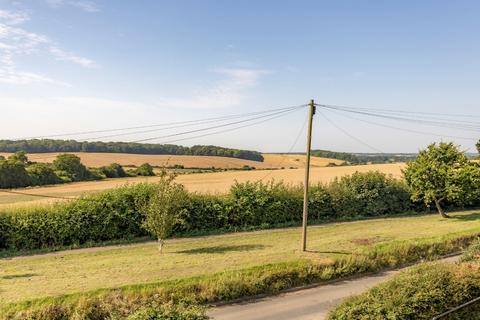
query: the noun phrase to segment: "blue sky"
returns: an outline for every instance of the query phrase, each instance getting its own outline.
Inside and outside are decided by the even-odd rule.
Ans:
[[[15,138],[69,132],[144,125],[258,111],[279,107],[302,104],[314,97],[319,103],[415,111],[480,115],[480,1],[235,1],[231,0],[203,1],[128,1],[40,0],[20,1],[0,0],[0,138]],[[340,131],[319,114],[315,117],[313,147],[342,151],[370,152],[377,150],[388,152],[412,152],[442,137],[416,134],[371,125],[324,111],[330,120],[354,136],[356,140]],[[306,110],[256,127],[182,142],[187,145],[210,144],[277,152],[290,149],[304,122]],[[396,123],[410,129],[467,138],[453,140],[467,150],[473,151],[474,139],[480,138],[479,132],[435,128]],[[145,134],[122,138],[127,141],[152,136]],[[294,150],[303,151],[305,141],[302,136]]]

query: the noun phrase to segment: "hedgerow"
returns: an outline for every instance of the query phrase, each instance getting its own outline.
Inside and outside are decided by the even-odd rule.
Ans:
[[[39,207],[11,209],[0,213],[0,249],[14,251],[77,245],[113,240],[130,239],[148,235],[142,227],[143,216],[140,209],[158,188],[155,184],[139,184],[118,188],[95,194],[84,196],[77,200]],[[262,228],[298,223],[302,218],[303,192],[301,186],[290,186],[283,183],[270,181],[266,183],[258,182],[235,183],[227,195],[204,195],[192,193],[187,194],[178,220],[173,229],[173,235],[191,234],[197,232],[244,229],[250,227]],[[358,173],[338,179],[329,185],[319,185],[311,187],[309,218],[314,221],[354,218],[403,213],[419,209],[409,199],[407,187],[401,182],[378,172]]]

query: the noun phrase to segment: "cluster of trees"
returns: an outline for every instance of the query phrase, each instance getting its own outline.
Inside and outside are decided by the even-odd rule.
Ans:
[[[78,181],[98,180],[105,178],[114,178],[130,176],[151,176],[155,175],[152,166],[146,163],[137,168],[125,172],[124,168],[120,165],[116,163],[98,168],[89,169],[81,163],[81,159],[77,156],[72,154],[59,154],[51,164],[30,162],[24,151],[18,151],[7,158],[0,156],[0,188],[13,188],[44,185]]]
[[[337,152],[325,150],[312,150],[311,155],[313,156],[327,158],[342,160],[343,160],[349,163],[356,164],[360,163],[361,162],[359,158],[353,154],[349,153],[341,152]]]
[[[71,140],[43,139],[32,139],[28,140],[0,140],[0,152],[16,152],[22,150],[31,153],[60,152],[95,152],[118,153],[149,154],[186,155],[219,156],[237,158],[258,161],[264,161],[263,156],[258,152],[245,150],[226,148],[211,145],[207,146],[197,145],[189,147],[167,144],[149,144],[122,142],[86,142]]]

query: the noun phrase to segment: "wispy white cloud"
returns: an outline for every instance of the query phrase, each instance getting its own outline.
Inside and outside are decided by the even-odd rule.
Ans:
[[[62,82],[56,81],[51,79],[47,76],[35,73],[30,71],[20,70],[15,62],[15,58],[22,55],[27,55],[40,52],[47,53],[58,60],[67,61],[77,64],[84,67],[93,67],[95,63],[91,60],[63,50],[53,41],[48,37],[44,35],[29,31],[21,25],[30,19],[29,15],[24,12],[15,12],[4,10],[0,10],[0,82],[3,83],[24,85],[36,82],[45,82],[49,83],[62,84]]]
[[[198,108],[220,108],[236,106],[241,104],[247,97],[246,90],[257,85],[260,78],[269,72],[265,70],[246,68],[217,68],[212,71],[225,77],[216,83],[210,88],[205,88],[192,93],[191,97],[185,98],[160,98],[157,104],[163,107]]]
[[[69,0],[47,0],[47,3],[53,8],[57,8],[65,6],[70,6],[75,7],[82,10],[86,12],[92,12],[90,13],[99,12],[100,8],[95,2],[91,1]]]
[[[0,10],[0,19],[11,25],[14,25],[22,23],[28,20],[29,20],[29,15],[23,12],[12,12],[4,10]]]
[[[69,52],[67,52],[57,47],[53,46],[50,47],[50,51],[58,60],[69,61],[78,64],[84,67],[93,67],[95,63],[91,60],[87,58],[81,57]]]

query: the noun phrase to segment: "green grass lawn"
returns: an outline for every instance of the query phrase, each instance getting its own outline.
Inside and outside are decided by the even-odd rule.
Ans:
[[[174,239],[167,241],[163,254],[159,254],[155,243],[147,243],[107,247],[72,250],[40,255],[0,259],[0,301],[6,303],[36,298],[88,291],[99,288],[109,288],[132,284],[137,284],[209,274],[227,270],[232,270],[278,262],[287,262],[302,259],[313,259],[320,262],[341,256],[347,256],[358,250],[365,250],[380,243],[390,243],[403,240],[425,239],[460,234],[471,234],[480,233],[480,210],[453,214],[453,219],[443,219],[436,215],[431,215],[380,219],[328,224],[309,228],[308,253],[299,253],[300,239],[300,228],[295,228],[239,233],[205,237]]]

